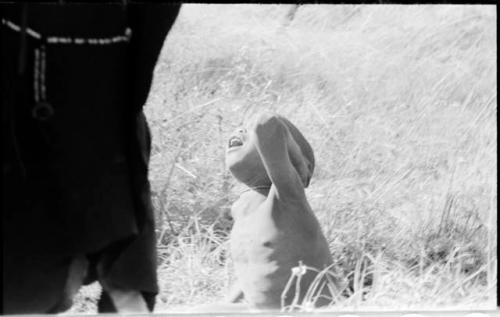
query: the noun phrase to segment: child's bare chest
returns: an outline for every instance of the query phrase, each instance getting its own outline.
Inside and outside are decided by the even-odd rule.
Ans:
[[[307,235],[303,233],[309,226],[309,219],[304,219],[305,215],[292,207],[280,203],[274,199],[250,200],[243,199],[238,201],[233,205],[232,212],[235,220],[231,234],[231,251],[234,262],[246,263],[251,262],[256,263],[263,262],[268,262],[272,258],[278,260],[287,260],[287,258],[303,251],[296,249],[296,245],[302,245],[302,241]]]
[[[272,217],[272,206],[265,201],[261,202],[247,201],[237,201],[233,206],[232,213],[235,220],[231,234],[231,247],[233,259],[237,262],[248,262],[248,257],[254,258],[264,258],[273,252],[269,248],[278,237],[280,233],[278,228]]]

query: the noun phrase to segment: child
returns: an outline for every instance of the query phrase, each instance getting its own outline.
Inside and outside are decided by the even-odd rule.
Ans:
[[[229,140],[226,153],[226,163],[235,178],[248,187],[231,207],[234,223],[230,238],[231,250],[236,272],[237,282],[229,297],[229,301],[235,303],[242,299],[252,308],[261,309],[280,309],[282,300],[282,293],[286,286],[293,268],[298,266],[300,260],[305,266],[313,267],[320,271],[333,263],[327,242],[319,224],[309,205],[304,190],[309,184],[314,168],[314,155],[311,147],[305,138],[291,122],[278,115],[264,113],[257,116],[245,127],[235,131]],[[302,303],[305,293],[317,274],[309,270],[301,278],[298,304]],[[322,297],[316,302],[317,306],[331,303],[333,295],[326,286]],[[290,305],[295,295],[296,287],[293,283],[284,297],[284,305]]]

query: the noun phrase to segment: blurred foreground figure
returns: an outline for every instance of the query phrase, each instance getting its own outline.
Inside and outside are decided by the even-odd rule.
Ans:
[[[4,250],[3,259],[3,314],[56,313],[69,309],[80,286],[98,280],[104,288],[98,304],[99,312],[152,312],[157,291],[156,260],[154,220],[147,177],[151,136],[142,110],[150,88],[154,66],[166,36],[177,16],[180,5],[119,3],[91,4],[65,4],[1,4],[1,82],[3,166],[2,177]]]

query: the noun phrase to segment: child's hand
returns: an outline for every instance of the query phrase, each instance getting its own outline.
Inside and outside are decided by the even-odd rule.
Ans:
[[[249,118],[247,125],[247,129],[251,131],[255,131],[256,126],[260,123],[264,123],[268,120],[273,117],[278,117],[279,119],[279,116],[271,112],[260,112],[256,114]]]
[[[291,162],[293,166],[297,172],[304,185],[304,188],[308,186],[311,174],[308,160],[304,157],[301,150],[299,146],[293,137],[285,123],[281,121],[281,116],[277,114],[270,112],[262,112],[255,115],[249,119],[248,124],[248,129],[250,133],[250,138],[255,137],[254,132],[258,124],[263,124],[272,118],[277,118],[278,120],[288,132],[287,143],[288,154]]]

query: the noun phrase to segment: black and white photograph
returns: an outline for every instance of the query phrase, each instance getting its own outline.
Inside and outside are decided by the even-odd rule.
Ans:
[[[2,117],[3,315],[47,314],[72,315],[120,314],[241,315],[345,314],[392,312],[434,314],[438,312],[489,313],[497,310],[497,9],[495,5],[451,4],[258,4],[162,3],[131,1],[59,1],[45,2],[0,2],[0,59]]]

